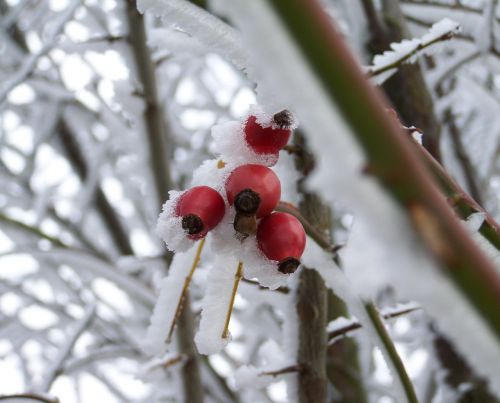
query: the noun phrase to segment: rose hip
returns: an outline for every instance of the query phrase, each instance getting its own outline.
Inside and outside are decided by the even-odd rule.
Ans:
[[[259,248],[268,259],[278,261],[278,270],[283,273],[287,274],[292,273],[297,269],[300,263],[300,258],[305,248],[306,240],[305,232],[302,225],[298,219],[288,213],[274,212],[261,220],[258,226],[256,235]]]
[[[232,171],[226,182],[225,187],[229,204],[234,205],[237,212],[249,215],[254,215],[258,218],[262,217],[271,213],[278,203],[281,195],[281,184],[276,174],[269,168],[261,165],[251,164],[247,164],[239,167]]]
[[[182,217],[182,227],[186,232],[190,239],[197,240],[202,238],[222,220],[225,212],[225,204],[223,198],[217,191],[210,187],[206,186],[198,186],[190,189],[181,195],[176,207],[176,215]]]
[[[245,139],[250,148],[258,154],[273,154],[277,155],[282,148],[287,144],[291,134],[291,127],[293,123],[293,118],[290,112],[286,110],[283,110],[273,116],[272,124],[268,127],[262,127],[257,121],[257,117],[252,115],[246,120],[244,128],[244,133]]]

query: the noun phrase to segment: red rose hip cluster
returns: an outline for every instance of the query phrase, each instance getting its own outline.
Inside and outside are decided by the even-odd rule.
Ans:
[[[229,206],[233,206],[236,212],[233,224],[237,237],[243,242],[248,236],[255,236],[259,250],[269,259],[278,262],[278,270],[286,274],[293,273],[300,264],[300,258],[305,248],[306,238],[302,225],[295,217],[287,213],[273,212],[279,203],[281,195],[281,186],[279,178],[268,166],[251,163],[238,166],[230,171],[225,180],[223,189]],[[222,221],[227,209],[223,195],[209,186],[196,186],[179,195],[173,214],[181,219],[181,226],[187,238],[193,241],[203,238]],[[280,151],[287,143],[291,135],[293,118],[287,110],[274,114],[269,125],[261,124],[257,116],[251,114],[245,121],[241,131],[242,139],[253,152],[259,155],[275,155],[277,160]],[[224,167],[222,162],[219,167]]]

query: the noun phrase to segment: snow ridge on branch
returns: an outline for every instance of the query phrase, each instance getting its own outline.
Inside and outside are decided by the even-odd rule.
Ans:
[[[374,56],[372,65],[368,67],[368,75],[375,78],[376,84],[381,84],[396,72],[398,67],[404,63],[413,63],[420,54],[429,54],[431,46],[434,52],[436,47],[434,45],[450,39],[459,32],[461,28],[458,22],[445,18],[434,24],[425,35],[420,38],[405,39],[397,43],[390,43],[391,50],[384,51],[382,54]]]

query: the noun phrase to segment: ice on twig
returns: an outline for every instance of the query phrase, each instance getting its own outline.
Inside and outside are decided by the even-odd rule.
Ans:
[[[168,346],[166,342],[168,333],[175,316],[176,310],[183,288],[184,282],[189,273],[191,267],[196,253],[196,247],[193,247],[185,253],[176,253],[173,258],[169,271],[168,276],[163,279],[159,286],[159,295],[151,319],[151,323],[148,329],[145,341],[143,344],[146,351],[152,354],[160,354],[165,352]]]
[[[230,302],[238,262],[234,257],[218,254],[215,259],[213,266],[211,267],[207,277],[207,287],[202,302],[202,309],[199,329],[195,337],[195,343],[200,354],[213,354],[218,352],[228,344],[230,337],[222,338],[226,316]]]
[[[419,54],[428,54],[431,48],[435,48],[436,44],[449,39],[454,35],[459,32],[460,28],[459,24],[447,18],[446,18],[433,25],[425,35],[420,38],[405,39],[398,43],[390,43],[390,49],[374,57],[372,65],[368,67],[367,72],[370,76],[375,77],[376,84],[381,84],[393,74],[397,71],[398,66],[403,63],[410,63],[414,62]]]

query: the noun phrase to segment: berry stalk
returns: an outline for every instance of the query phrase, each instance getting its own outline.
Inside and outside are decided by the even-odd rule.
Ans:
[[[240,281],[243,276],[243,263],[240,261],[238,264],[235,276],[230,302],[229,304],[223,331],[221,337],[224,339],[228,338],[229,334],[229,325],[233,309],[235,299],[237,291]]]
[[[184,303],[190,283],[200,260],[201,255],[205,242],[206,238],[202,238],[198,245],[197,251],[190,270],[188,276],[186,276],[182,291],[176,309],[166,340],[167,345],[171,342],[171,338],[177,322],[179,318],[183,308]]]

